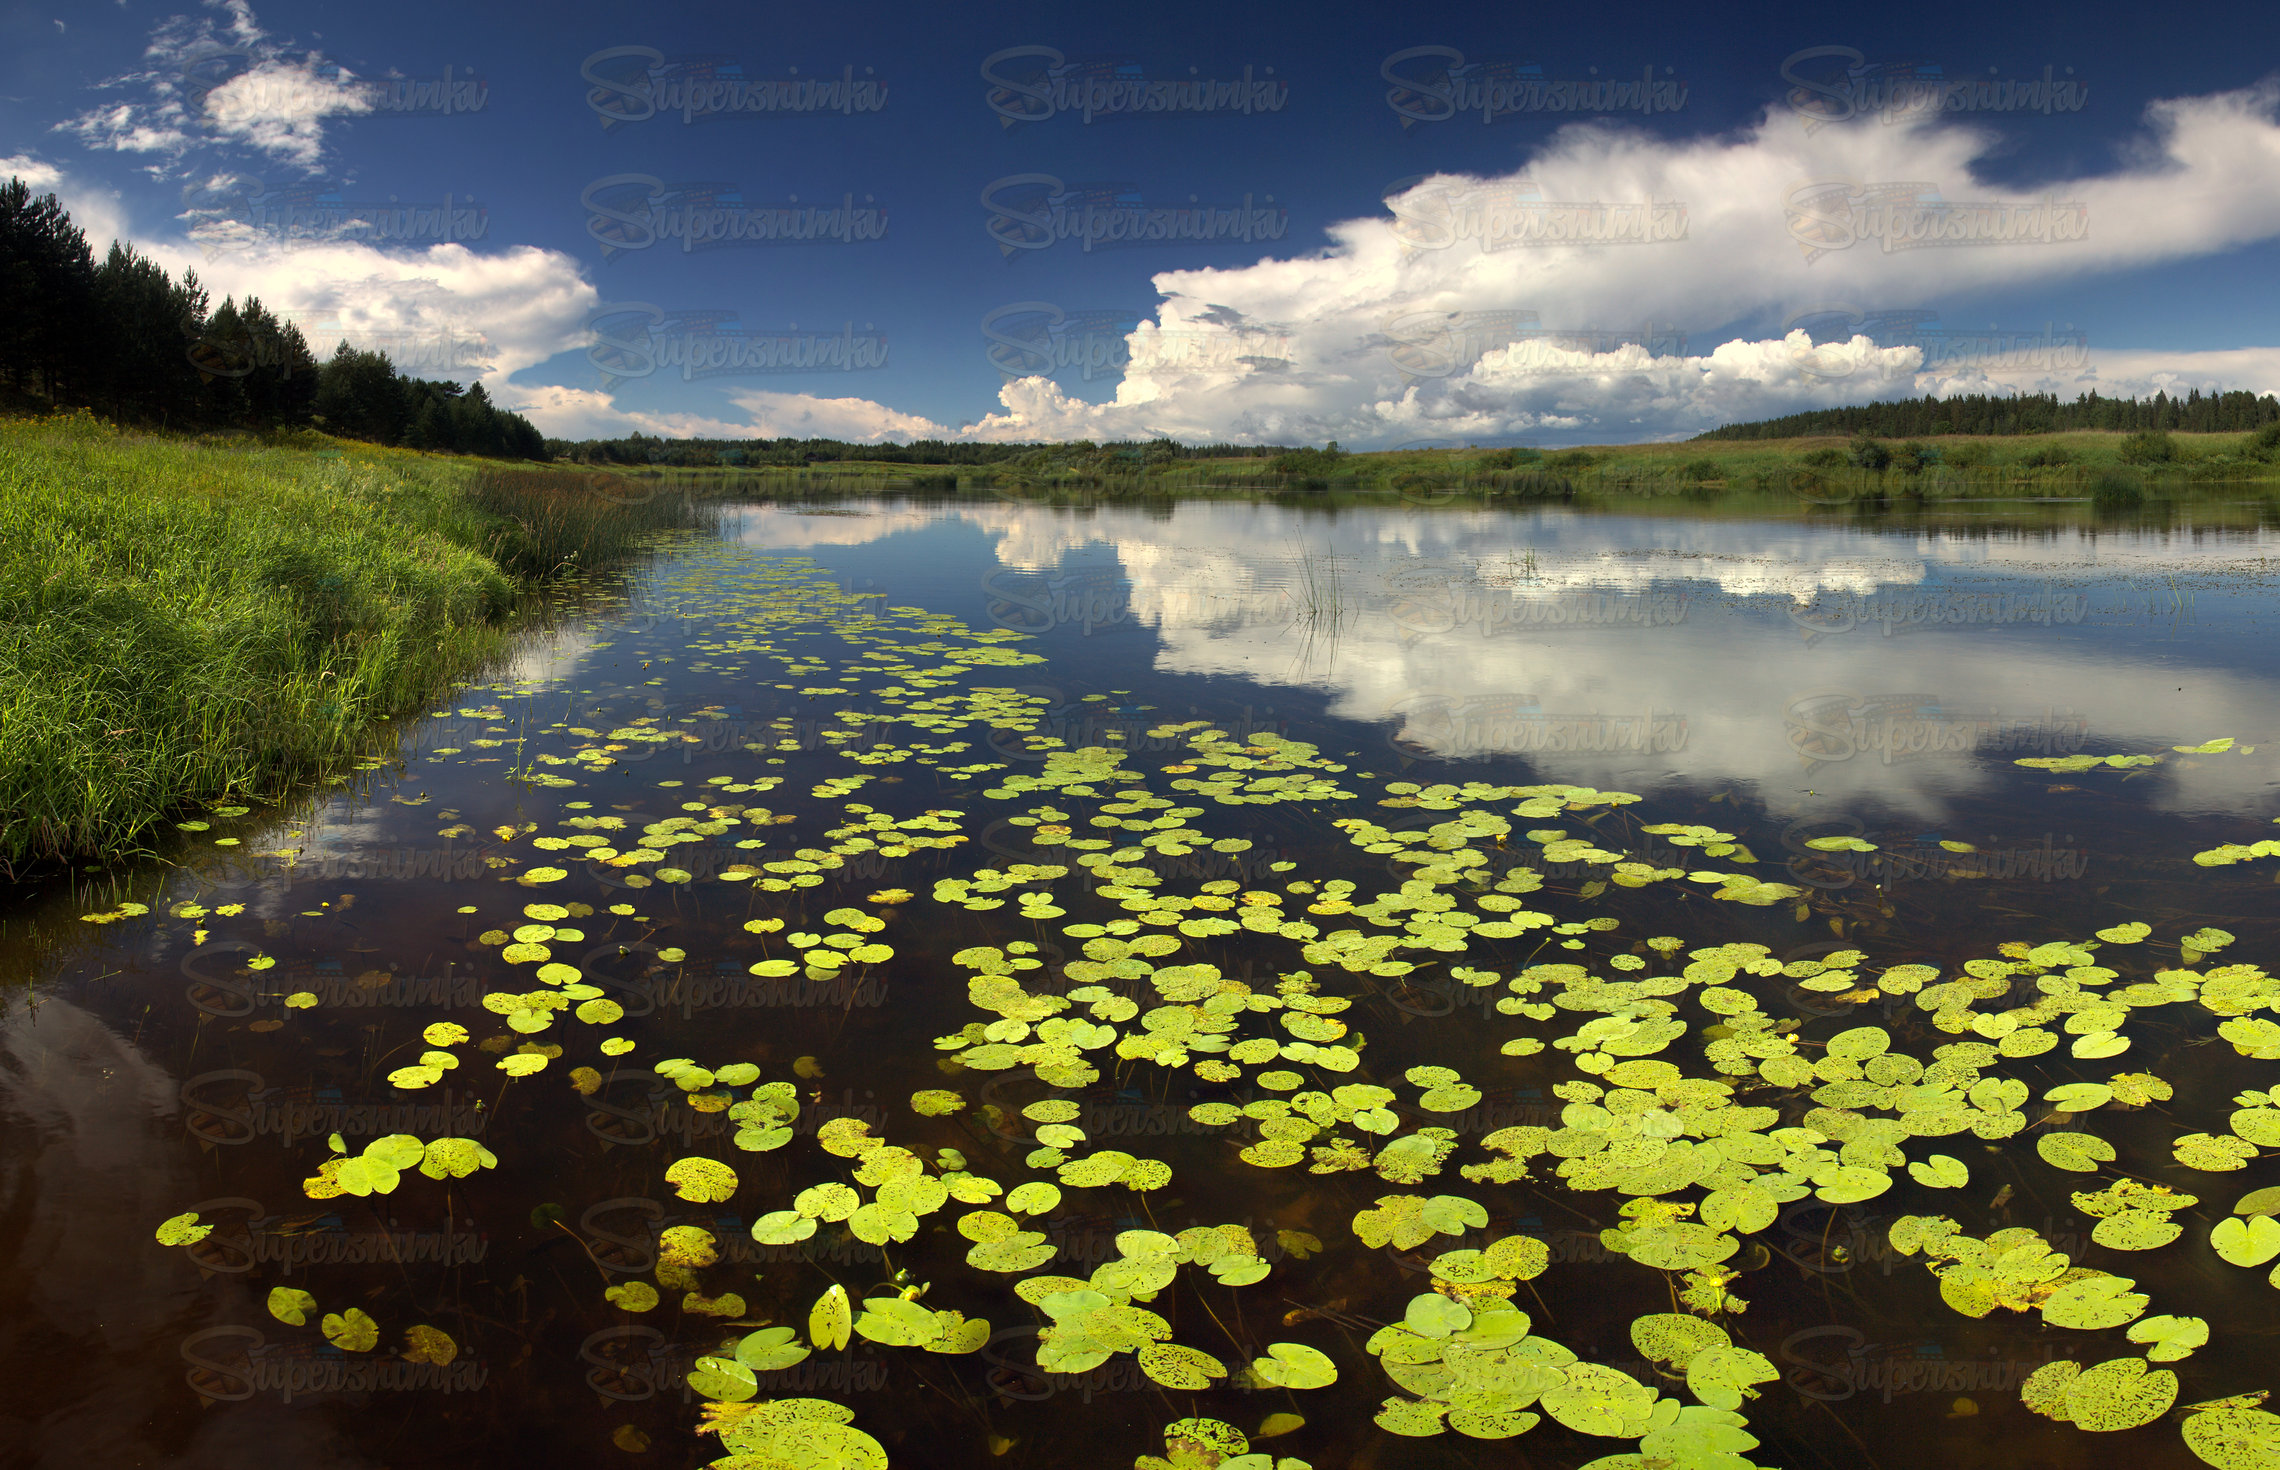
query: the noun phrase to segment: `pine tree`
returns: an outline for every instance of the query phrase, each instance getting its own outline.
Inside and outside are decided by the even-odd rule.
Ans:
[[[94,265],[84,238],[53,193],[33,198],[22,178],[11,178],[0,190],[0,297],[9,303],[0,324],[0,375],[16,386],[58,402],[85,403],[86,384],[100,358],[101,344],[94,311]]]
[[[208,298],[193,271],[177,284],[161,266],[116,241],[95,278],[104,357],[94,399],[117,416],[185,428],[200,422],[205,400],[203,379],[192,357],[207,330]]]
[[[450,449],[450,424],[437,399],[425,398],[405,435],[405,444],[411,448],[434,451]]]
[[[255,371],[255,350],[245,323],[232,300],[226,297],[186,354],[201,377],[200,417],[204,422],[236,426],[245,423],[249,412],[244,380]]]

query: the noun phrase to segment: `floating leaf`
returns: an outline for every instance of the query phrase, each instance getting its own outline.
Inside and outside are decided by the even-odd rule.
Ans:
[[[1629,1232],[1628,1252],[1635,1262],[1663,1270],[1686,1271],[1723,1261],[1739,1250],[1739,1241],[1734,1237],[1688,1221],[1674,1224],[1642,1228]]]
[[[1543,1410],[1563,1426],[1580,1433],[1610,1437],[1634,1437],[1645,1431],[1655,1392],[1616,1369],[1597,1364],[1577,1363],[1567,1366],[1562,1384],[1542,1394],[1540,1401]]]
[[[160,1244],[168,1246],[192,1244],[205,1238],[214,1227],[200,1224],[198,1212],[187,1212],[165,1220],[158,1227],[154,1235]]]
[[[326,1314],[319,1325],[324,1336],[343,1351],[362,1352],[371,1350],[378,1343],[378,1326],[375,1320],[358,1308],[350,1308],[345,1314]]]
[[[1924,1160],[1908,1164],[1909,1174],[1920,1184],[1937,1188],[1961,1188],[1969,1183],[1968,1167],[1960,1160],[1946,1154],[1932,1154]]]
[[[406,1329],[407,1346],[402,1356],[407,1361],[441,1366],[450,1364],[458,1355],[458,1346],[454,1340],[440,1329],[429,1325],[416,1325]]]
[[[2070,1423],[2071,1413],[2067,1406],[2067,1392],[2081,1372],[2080,1365],[2071,1359],[2060,1358],[2049,1361],[2029,1375],[2021,1383],[2021,1398],[2026,1407],[2036,1414]]]
[[[2077,1132],[2044,1133],[2036,1143],[2038,1155],[2046,1162],[2058,1168],[2074,1172],[2094,1172],[2099,1163],[2112,1161],[2117,1156],[2113,1145],[2096,1135]]]
[[[803,1470],[888,1470],[888,1457],[878,1441],[847,1423],[853,1414],[841,1406],[815,1399],[788,1399],[761,1405],[761,1412],[721,1431],[722,1445],[735,1452],[728,1463],[747,1460],[757,1466],[796,1466]]]
[[[861,1199],[855,1190],[844,1184],[832,1182],[805,1188],[794,1199],[794,1210],[801,1215],[832,1222],[845,1221],[861,1206]]]
[[[2099,1221],[2092,1233],[2093,1242],[2111,1249],[2134,1251],[2156,1249],[2171,1243],[2182,1234],[2182,1228],[2165,1213],[2147,1210],[2125,1209]]]
[[[816,1219],[795,1210],[783,1210],[768,1213],[758,1218],[752,1227],[752,1235],[757,1242],[766,1245],[787,1246],[812,1237],[817,1229]]]
[[[967,1262],[981,1269],[1011,1274],[1032,1270],[1052,1260],[1058,1252],[1042,1232],[1016,1231],[980,1241],[967,1252]]]
[[[1688,1389],[1707,1406],[1730,1411],[1738,1409],[1744,1400],[1758,1396],[1753,1385],[1778,1381],[1781,1374],[1767,1358],[1753,1351],[1733,1346],[1714,1346],[1706,1348],[1689,1359],[1685,1370]]]
[[[2138,1427],[2162,1416],[2174,1403],[2180,1388],[2175,1374],[2168,1370],[2149,1370],[2144,1359],[2132,1357],[2106,1361],[2079,1373],[2065,1389],[2068,1417],[2080,1430],[2110,1432]]]
[[[917,1218],[914,1212],[896,1209],[874,1202],[860,1207],[847,1219],[848,1228],[857,1238],[874,1245],[883,1245],[891,1241],[907,1241],[916,1234]]]
[[[1833,1204],[1850,1204],[1878,1196],[1887,1191],[1892,1183],[1890,1175],[1879,1169],[1857,1166],[1840,1166],[1814,1175],[1816,1197]]]
[[[2044,1100],[2051,1102],[2063,1111],[2080,1113],[2092,1110],[2113,1099],[2113,1089],[2105,1085],[2089,1083],[2073,1083],[2054,1088],[2044,1094]]]
[[[1854,1061],[1864,1061],[1886,1052],[1891,1045],[1891,1036],[1882,1027],[1865,1026],[1843,1031],[1829,1038],[1825,1049],[1828,1056]]]
[[[1439,1293],[1426,1293],[1414,1297],[1409,1304],[1403,1321],[1410,1331],[1427,1338],[1444,1338],[1470,1325],[1474,1313],[1463,1304]]]
[[[2280,1463],[2280,1417],[2254,1406],[2264,1395],[2258,1394],[2244,1400],[2230,1400],[2189,1410],[2184,1416],[2182,1430],[2186,1446],[2204,1462],[2221,1470],[2269,1470]]]
[[[1445,1432],[1444,1418],[1449,1413],[1449,1404],[1394,1398],[1384,1400],[1374,1421],[1388,1432],[1406,1437],[1429,1437]]]
[[[1392,1242],[1398,1249],[1413,1249],[1437,1233],[1460,1234],[1467,1228],[1483,1228],[1489,1220],[1485,1208],[1464,1197],[1444,1195],[1429,1197],[1391,1195],[1378,1197],[1375,1208],[1358,1212],[1353,1221],[1354,1233],[1374,1250]]]
[[[1184,1391],[1199,1391],[1209,1388],[1211,1379],[1227,1376],[1227,1368],[1218,1359],[1192,1348],[1170,1343],[1153,1343],[1139,1349],[1137,1358],[1142,1369],[1152,1380],[1167,1387]]]
[[[2060,1287],[2041,1304],[2042,1316],[2053,1325],[2086,1330],[2097,1330],[2119,1326],[2140,1316],[2151,1298],[2131,1291],[2135,1283],[2129,1278],[2101,1274],[2080,1278]]]
[[[334,1183],[343,1191],[360,1197],[376,1193],[390,1193],[399,1185],[402,1172],[393,1164],[369,1151],[364,1155],[339,1161],[333,1176]]]
[[[1251,1366],[1252,1375],[1262,1384],[1287,1389],[1309,1389],[1325,1387],[1336,1381],[1338,1375],[1334,1362],[1326,1355],[1308,1345],[1289,1343],[1273,1343],[1268,1346],[1268,1356],[1254,1359]]]
[[[1496,1276],[1511,1280],[1529,1280],[1541,1274],[1549,1264],[1550,1249],[1545,1241],[1523,1234],[1503,1236],[1490,1244],[1484,1253],[1485,1263]],[[1314,1249],[1321,1249],[1316,1241]]]
[[[710,1231],[698,1226],[673,1226],[661,1231],[659,1239],[659,1260],[669,1266],[699,1268],[715,1264],[719,1259],[716,1237]]]
[[[861,1314],[854,1319],[853,1330],[859,1336],[891,1346],[913,1347],[932,1341],[939,1333],[934,1312],[914,1302],[897,1297],[865,1299]]]
[[[2153,1345],[2146,1355],[2150,1362],[2163,1362],[2180,1360],[2207,1343],[2210,1334],[2206,1320],[2196,1317],[2156,1316],[2141,1319],[2130,1325],[2126,1336],[2132,1342]]]
[[[2262,1266],[2280,1254],[2280,1222],[2269,1215],[2260,1214],[2252,1217],[2228,1216],[2219,1222],[2211,1232],[2210,1242],[2217,1254],[2231,1264],[2244,1267]]]
[[[665,1182],[673,1184],[681,1199],[702,1203],[720,1202],[732,1198],[738,1186],[738,1179],[734,1171],[724,1164],[697,1155],[676,1161],[664,1173]]]
[[[2217,1172],[2237,1170],[2245,1167],[2246,1160],[2257,1156],[2256,1146],[2233,1136],[2213,1136],[2203,1132],[2180,1137],[2173,1142],[2173,1155],[2182,1165],[2204,1171]]]
[[[424,1150],[419,1165],[421,1174],[433,1179],[469,1177],[478,1169],[495,1167],[499,1161],[493,1153],[475,1140],[458,1138],[439,1138],[429,1143]]]
[[[2116,1100],[2130,1106],[2142,1106],[2154,1101],[2166,1101],[2174,1097],[2174,1089],[2164,1080],[2151,1074],[2139,1073],[2120,1073],[2108,1079]]]
[[[2233,1133],[2249,1143],[2263,1147],[2280,1147],[2280,1109],[2262,1106],[2243,1107],[2231,1114],[2229,1124]]]
[[[292,1326],[305,1325],[307,1313],[316,1307],[316,1298],[305,1290],[280,1286],[270,1291],[266,1300],[266,1308],[273,1317]]]
[[[1727,1346],[1731,1341],[1730,1335],[1722,1328],[1691,1315],[1672,1313],[1649,1313],[1633,1320],[1630,1329],[1631,1340],[1644,1356],[1683,1372],[1690,1358],[1707,1348]]]
[[[705,1399],[727,1403],[738,1403],[753,1398],[758,1390],[754,1370],[733,1358],[707,1356],[698,1358],[686,1379],[689,1387]]]
[[[834,1283],[817,1301],[811,1310],[809,1322],[809,1339],[818,1349],[840,1349],[846,1347],[851,1338],[853,1317],[849,1296],[843,1286]]]
[[[1227,1463],[1243,1455],[1249,1446],[1245,1436],[1232,1425],[1219,1420],[1206,1418],[1189,1418],[1176,1421],[1166,1426],[1163,1432],[1167,1447],[1183,1470]]]
[[[750,1334],[740,1341],[735,1352],[735,1359],[756,1373],[780,1371],[793,1366],[810,1356],[810,1349],[796,1341],[796,1331],[790,1327],[770,1327]]]

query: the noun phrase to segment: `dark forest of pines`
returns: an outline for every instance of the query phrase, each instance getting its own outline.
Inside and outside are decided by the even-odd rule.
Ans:
[[[545,438],[525,418],[492,406],[482,386],[406,378],[384,355],[345,344],[319,364],[298,327],[273,315],[254,296],[213,306],[193,271],[176,280],[160,264],[115,241],[100,263],[53,193],[35,197],[20,178],[0,187],[0,294],[11,306],[0,318],[0,388],[16,400],[60,409],[87,408],[119,420],[181,431],[317,428],[341,437],[428,450],[522,459],[545,459]]]
[[[1721,427],[1695,437],[1699,440],[1779,439],[1829,434],[1907,437],[1950,435],[2019,435],[2076,431],[2161,432],[2242,432],[2280,421],[2280,399],[2239,391],[2202,395],[2197,388],[2181,398],[2159,393],[2150,399],[2114,398],[2091,392],[2068,403],[2053,395],[1982,395],[1898,400],[1819,410]]]

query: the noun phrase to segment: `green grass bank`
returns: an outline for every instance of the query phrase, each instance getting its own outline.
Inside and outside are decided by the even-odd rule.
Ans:
[[[518,608],[540,583],[625,558],[656,531],[690,523],[700,513],[685,496],[664,496],[593,470],[544,469],[378,448],[303,432],[286,441],[172,438],[122,431],[84,415],[0,420],[0,874],[13,878],[48,860],[116,858],[149,848],[156,827],[187,803],[228,797],[267,801],[368,751],[374,726],[416,706],[504,649]]]

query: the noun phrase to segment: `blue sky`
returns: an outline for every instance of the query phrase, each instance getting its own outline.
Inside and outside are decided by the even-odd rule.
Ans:
[[[1676,5],[1519,16],[1508,6],[1005,5],[973,18],[926,6],[318,5],[127,3],[12,6],[0,23],[0,167],[60,193],[99,245],[116,233],[226,292],[255,291],[317,338],[387,347],[423,375],[476,378],[556,435],[814,433],[851,438],[1141,436],[1285,442],[1606,442],[1687,435],[1725,420],[1919,392],[2279,386],[2280,11],[2197,7],[2188,26],[2136,7],[1774,6],[1739,15]],[[733,212],[744,229],[824,236],[682,249],[658,222],[680,206]],[[1103,231],[1179,216],[1208,239],[1051,238],[1045,224],[1086,217]],[[1192,80],[1250,99],[1249,110],[1117,111]],[[694,93],[776,104],[687,119],[666,105],[694,78],[745,84]],[[1933,239],[1889,250],[1879,227]]]

